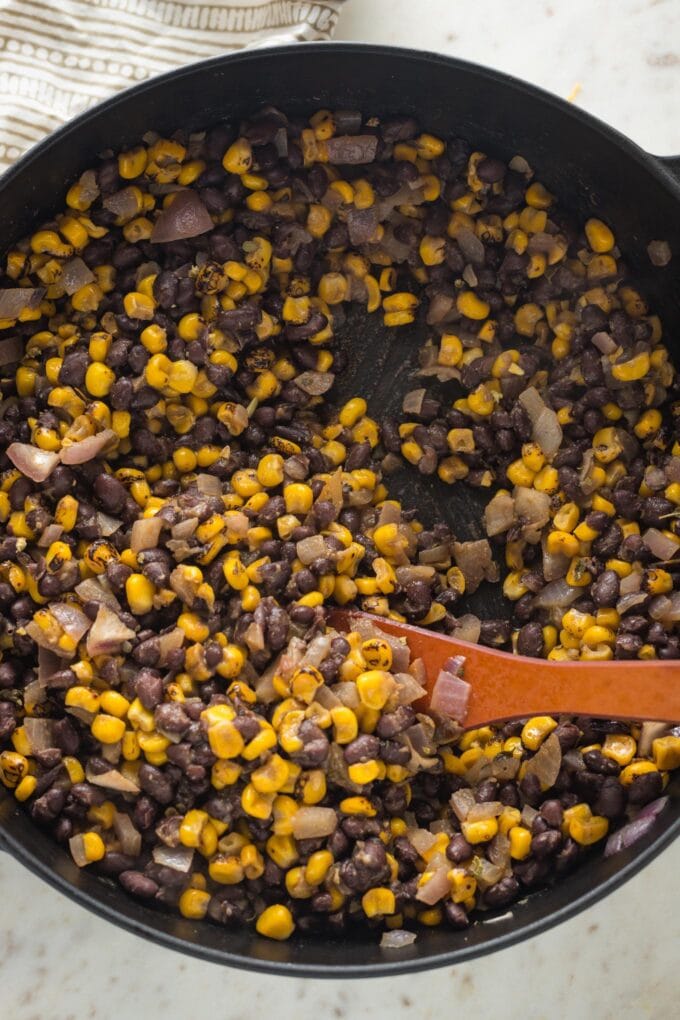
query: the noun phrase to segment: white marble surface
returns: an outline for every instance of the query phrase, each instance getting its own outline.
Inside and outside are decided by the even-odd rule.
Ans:
[[[5,855],[0,856],[0,1017],[15,1020],[139,1020],[183,1020],[199,1015],[221,1020],[249,1020],[275,1014],[279,1020],[325,1020],[329,1017],[428,1020],[454,1011],[524,1020],[600,1020],[676,1016],[680,985],[677,956],[680,934],[677,875],[680,871],[680,843],[676,843],[643,872],[604,901],[556,929],[513,948],[455,968],[399,978],[348,983],[275,978],[227,970],[157,948],[98,919],[51,890]],[[391,43],[442,51],[495,67],[537,83],[565,98],[577,89],[575,102],[621,129],[652,152],[680,154],[680,1],[672,0],[477,0],[472,4],[443,0],[350,0],[338,24],[337,38]]]

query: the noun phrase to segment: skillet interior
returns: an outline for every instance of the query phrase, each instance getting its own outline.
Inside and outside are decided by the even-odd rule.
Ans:
[[[488,153],[506,159],[521,152],[565,208],[582,221],[594,212],[611,223],[634,276],[665,324],[665,342],[679,362],[680,284],[674,269],[653,269],[645,250],[650,239],[667,239],[673,252],[680,252],[680,185],[661,163],[589,116],[532,87],[500,74],[444,57],[382,47],[330,43],[261,50],[210,60],[144,83],[87,112],[35,148],[0,180],[0,213],[4,249],[51,215],[68,185],[105,149],[123,149],[149,130],[200,129],[224,118],[234,122],[268,102],[292,114],[309,114],[320,107],[358,108],[376,115],[407,114],[416,116],[427,129],[443,137],[463,136]],[[0,794],[0,832],[10,848],[25,864],[86,906],[145,936],[213,960],[258,969],[321,976],[366,976],[446,964],[495,949],[539,931],[592,902],[640,868],[680,831],[680,776],[668,787],[673,799],[657,829],[633,849],[607,861],[599,859],[566,880],[465,933],[433,929],[421,932],[412,948],[387,954],[378,948],[376,935],[360,932],[349,941],[296,939],[281,945],[245,932],[234,932],[173,917],[130,899],[114,885],[76,868],[64,851],[45,839],[10,797]],[[340,397],[362,393],[378,418],[398,410],[415,354],[427,335],[422,323],[388,333],[377,316],[349,316],[338,341],[349,352],[349,367],[340,384]],[[435,479],[415,478],[413,471],[392,482],[392,489],[425,520],[444,517],[461,539],[482,537],[481,513],[486,497],[462,486],[452,489]],[[497,586],[481,586],[468,606],[485,618],[510,612]]]

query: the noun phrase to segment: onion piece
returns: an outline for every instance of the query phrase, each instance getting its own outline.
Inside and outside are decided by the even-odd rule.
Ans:
[[[671,592],[668,596],[663,595],[655,597],[650,604],[649,609],[650,615],[653,619],[669,625],[680,620],[680,591]]]
[[[60,461],[59,453],[43,450],[26,443],[11,443],[5,452],[8,458],[21,473],[38,484],[47,480]]]
[[[42,533],[37,543],[40,548],[47,548],[54,542],[60,538],[64,530],[62,526],[54,523],[47,526]]]
[[[197,490],[203,495],[216,496],[221,496],[222,492],[222,484],[220,480],[217,476],[205,473],[197,474],[196,483]]]
[[[467,714],[469,700],[472,689],[470,685],[459,676],[446,670],[441,669],[431,692],[430,705],[431,710],[463,724]]]
[[[406,835],[411,844],[422,857],[429,851],[436,841],[435,835],[428,830],[423,828],[413,828],[408,831]]]
[[[37,678],[40,685],[44,687],[48,686],[49,680],[53,675],[61,670],[62,666],[61,658],[49,649],[39,646],[38,651],[38,673]]]
[[[534,775],[538,778],[543,792],[551,788],[554,784],[561,768],[562,756],[559,738],[552,732],[542,743],[537,751],[527,763],[524,776]]]
[[[454,812],[460,822],[464,822],[467,818],[470,811],[476,803],[473,791],[469,788],[464,787],[456,791],[451,795],[450,802]]]
[[[383,932],[380,943],[380,947],[384,949],[401,949],[413,944],[417,938],[416,933],[402,929],[391,929],[393,930]]]
[[[83,834],[76,834],[69,839],[69,849],[74,863],[80,868],[86,867],[90,862],[86,852],[84,838]]]
[[[339,165],[354,165],[367,164],[373,162],[376,156],[378,141],[377,135],[342,135],[327,139],[325,144],[329,163]]]
[[[122,527],[122,522],[118,519],[110,515],[100,511],[97,511],[97,521],[102,537],[108,537],[113,534]]]
[[[648,597],[645,592],[630,592],[620,597],[616,604],[616,610],[620,616],[628,612],[633,608],[645,602]]]
[[[456,620],[454,628],[450,635],[457,639],[467,641],[474,644],[478,642],[481,632],[481,621],[475,614],[465,614]]]
[[[639,592],[641,587],[643,575],[641,569],[633,569],[630,574],[620,580],[619,586],[619,590],[622,595],[626,595]]]
[[[137,188],[132,186],[128,186],[117,191],[103,199],[102,206],[123,221],[128,220],[137,215],[139,211],[139,207],[138,200],[139,192]]]
[[[488,540],[482,539],[477,541],[459,542],[452,542],[452,550],[456,564],[463,573],[466,584],[466,594],[471,594],[477,590],[482,580],[497,581],[499,577],[498,565],[493,561],[491,549]]]
[[[53,729],[54,729],[54,720],[43,718],[37,718],[25,716],[23,722],[24,729],[33,753],[42,751],[56,746]]]
[[[529,387],[519,395],[518,399],[527,412],[532,424],[532,437],[534,442],[538,443],[547,458],[552,457],[559,449],[562,442],[563,433],[555,411],[547,406],[535,387]]]
[[[669,800],[667,795],[645,806],[635,819],[610,835],[604,849],[604,858],[609,857],[631,846],[654,828],[657,817],[666,806]]]
[[[121,611],[121,606],[117,598],[106,585],[101,577],[95,578],[88,578],[78,584],[75,588],[76,593],[83,603],[91,602],[104,604],[115,611]]]
[[[112,655],[119,651],[125,642],[134,640],[135,632],[126,626],[115,612],[105,605],[100,604],[96,618],[90,629],[87,637],[86,648],[89,656],[93,658],[99,655]]]
[[[154,224],[150,238],[151,243],[166,243],[178,240],[187,239],[203,234],[212,229],[214,225],[209,212],[197,193],[192,190],[185,190],[176,193],[176,197],[160,213]]]
[[[103,773],[95,773],[86,767],[86,775],[87,781],[93,785],[112,790],[121,793],[138,794],[140,791],[139,787],[119,771],[115,769],[110,770]]]
[[[33,288],[23,287],[0,289],[0,319],[7,320],[17,319],[22,312],[34,310],[38,308],[46,292],[44,287]]]
[[[594,334],[591,338],[591,342],[602,354],[607,355],[611,354],[617,350],[618,345],[610,335],[602,330]]]
[[[82,287],[96,279],[94,275],[80,256],[74,256],[66,261],[62,266],[61,278],[59,282],[64,288],[66,294],[70,296]]]
[[[412,414],[419,415],[422,409],[423,403],[427,392],[425,388],[419,388],[406,393],[402,402],[402,411],[407,414]]]
[[[25,346],[24,341],[21,337],[15,336],[0,341],[0,366],[3,366],[16,363],[23,357]]]
[[[328,657],[333,638],[332,633],[326,633],[315,636],[308,646],[299,664],[299,668],[310,666],[317,667]]]
[[[558,579],[551,582],[535,595],[532,601],[533,607],[537,609],[542,609],[563,608],[570,605],[579,598],[581,592],[581,588],[569,586],[565,579]]]
[[[62,447],[61,458],[62,463],[69,465],[76,465],[91,461],[111,442],[117,440],[116,433],[110,429],[105,429],[100,432],[87,438]]]
[[[665,470],[666,476],[669,482],[680,482],[680,456],[671,456],[667,461],[665,465]]]
[[[299,840],[306,839],[314,839],[327,836],[333,833],[337,827],[338,819],[336,811],[332,808],[313,806],[301,806],[292,817],[292,833],[294,838]]]
[[[295,385],[304,392],[312,396],[318,396],[324,394],[332,387],[335,380],[335,374],[331,372],[311,371],[306,371],[295,377]]]
[[[652,240],[647,246],[647,252],[651,263],[656,267],[665,267],[670,261],[672,257],[672,252],[670,246],[667,241]]]
[[[650,756],[652,749],[652,744],[653,740],[667,733],[669,729],[669,723],[653,721],[647,721],[642,723],[640,735],[638,741],[636,753],[636,757],[643,758]]]
[[[470,873],[475,877],[479,890],[483,892],[487,889],[496,884],[503,876],[505,872],[505,868],[486,859],[475,855],[469,867]]]
[[[449,869],[446,865],[435,870],[429,879],[419,886],[416,895],[416,900],[431,906],[437,903],[445,897],[449,895],[451,888],[448,878],[448,873]]]
[[[306,566],[321,557],[325,557],[327,553],[325,541],[322,535],[317,534],[296,542],[296,549],[297,555],[301,562]]]
[[[514,499],[507,490],[499,490],[485,507],[483,516],[486,534],[490,537],[500,534],[508,530],[515,522],[515,506]]]
[[[121,845],[121,852],[132,857],[136,857],[141,853],[142,839],[141,834],[134,825],[129,815],[117,811],[114,817],[113,826],[117,837]]]
[[[642,540],[647,547],[658,560],[663,561],[671,560],[680,555],[680,546],[673,540],[669,538],[656,528],[651,527],[646,530],[642,536]]]
[[[470,809],[467,816],[466,821],[470,822],[495,818],[499,816],[503,810],[504,806],[500,801],[483,801],[485,802],[475,803]]]
[[[143,551],[157,548],[161,531],[165,522],[157,515],[152,517],[136,519],[132,526],[130,541],[130,547],[133,553],[137,553]]]
[[[514,509],[516,517],[522,525],[522,536],[532,545],[537,543],[540,539],[541,530],[550,519],[551,498],[547,493],[531,488],[518,486],[514,491]]]
[[[182,647],[185,636],[184,632],[181,628],[177,627],[167,633],[159,635],[158,640],[159,656],[157,666],[167,666],[172,652]]]
[[[62,628],[75,642],[79,642],[92,625],[92,622],[87,616],[79,607],[70,603],[65,603],[59,602],[50,605],[49,610]]]
[[[186,874],[191,870],[195,852],[193,848],[183,846],[171,847],[160,845],[155,845],[152,851],[152,856],[155,863],[161,866]]]

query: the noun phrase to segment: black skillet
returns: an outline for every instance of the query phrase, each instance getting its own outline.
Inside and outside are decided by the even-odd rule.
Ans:
[[[68,185],[106,149],[120,150],[139,140],[149,128],[168,133],[179,127],[199,129],[225,118],[235,123],[264,104],[274,104],[295,115],[309,114],[320,107],[360,109],[369,115],[415,115],[424,128],[443,138],[463,137],[487,153],[506,159],[522,153],[560,203],[581,222],[593,214],[611,223],[631,271],[665,324],[665,340],[678,360],[680,341],[680,158],[655,158],[589,115],[540,90],[499,73],[439,55],[371,45],[324,43],[256,50],[204,61],[140,84],[86,112],[33,148],[0,180],[0,218],[3,250],[58,209]],[[358,931],[343,939],[297,937],[279,944],[245,931],[230,931],[208,923],[197,924],[133,900],[113,883],[76,867],[62,849],[42,834],[8,794],[0,794],[0,837],[2,845],[33,871],[84,906],[143,937],[214,962],[280,974],[345,977],[393,974],[460,962],[535,935],[605,896],[652,859],[680,833],[680,776],[667,788],[672,800],[653,831],[632,848],[606,860],[599,856],[557,885],[538,892],[463,933],[442,928],[422,930],[411,948],[381,951],[377,933]],[[362,393],[379,416],[397,408],[425,330],[419,325],[387,333],[377,316],[349,318],[340,339],[350,355],[341,395]],[[480,538],[480,502],[473,491],[414,478],[412,473],[396,483],[405,502],[418,506],[421,517],[446,517],[460,538]],[[478,591],[472,608],[486,619],[508,613],[496,588]],[[667,269],[654,269],[645,250],[650,240],[667,240],[675,256]]]

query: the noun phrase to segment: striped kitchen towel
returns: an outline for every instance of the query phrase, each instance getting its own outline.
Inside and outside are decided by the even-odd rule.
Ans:
[[[328,38],[332,34],[342,0],[307,2],[300,0],[252,0],[240,3],[223,0],[11,0],[0,0],[0,172],[35,142],[80,111],[119,90],[171,68],[249,45]]]

